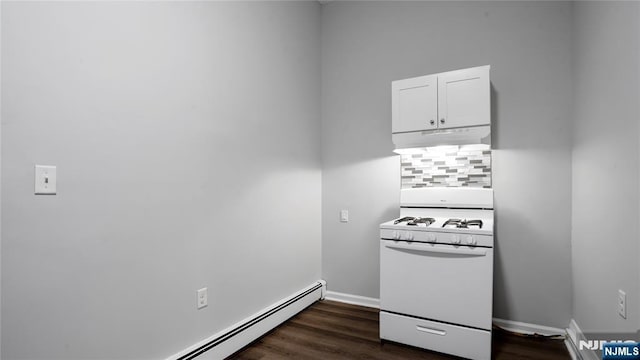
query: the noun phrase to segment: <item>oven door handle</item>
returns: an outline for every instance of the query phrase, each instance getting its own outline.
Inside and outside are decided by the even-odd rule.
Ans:
[[[414,243],[413,245],[393,244],[386,244],[385,246],[390,249],[403,250],[415,251],[433,253],[456,255],[475,256],[486,256],[486,249],[482,248],[478,248],[474,249],[454,248],[446,249],[448,248],[435,247],[432,245],[420,245]]]

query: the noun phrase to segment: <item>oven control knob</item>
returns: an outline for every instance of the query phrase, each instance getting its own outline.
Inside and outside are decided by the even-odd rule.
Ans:
[[[451,241],[452,244],[460,244],[461,242],[460,236],[458,235],[453,235]]]
[[[427,236],[427,240],[430,242],[436,242],[436,235],[434,234],[428,234]]]
[[[395,239],[399,239],[400,237],[400,235],[398,231],[394,231],[392,234],[392,237]]]
[[[400,234],[399,239],[404,240],[412,240],[413,238],[413,234],[409,232],[400,232]]]
[[[473,236],[469,235],[466,239],[466,243],[470,245],[476,245],[477,243],[476,239]]]

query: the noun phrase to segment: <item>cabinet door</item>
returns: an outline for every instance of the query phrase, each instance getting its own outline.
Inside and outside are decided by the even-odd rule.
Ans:
[[[392,82],[392,133],[426,130],[437,129],[437,76],[431,75],[401,80]]]
[[[478,67],[454,71],[440,74],[438,77],[438,104],[439,128],[447,128],[462,127],[478,125],[490,125],[490,91],[489,66]]]

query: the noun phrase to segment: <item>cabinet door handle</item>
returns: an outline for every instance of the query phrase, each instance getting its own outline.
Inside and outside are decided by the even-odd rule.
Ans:
[[[445,118],[441,118],[440,121],[441,124],[444,124],[445,122]]]
[[[431,119],[430,121],[430,125],[434,125],[435,124],[435,120]]]

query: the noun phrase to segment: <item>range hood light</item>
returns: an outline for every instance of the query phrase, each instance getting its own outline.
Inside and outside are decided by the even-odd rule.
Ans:
[[[470,144],[466,145],[460,145],[460,150],[463,151],[477,151],[490,150],[491,146],[487,144]]]
[[[392,134],[392,139],[397,151],[401,149],[433,147],[444,145],[465,145],[488,144],[490,149],[491,139],[491,129],[490,125],[477,126],[457,128],[407,132],[395,133]]]
[[[396,154],[403,155],[409,155],[420,154],[425,155],[440,156],[449,153],[457,152],[462,151],[477,151],[490,150],[492,146],[485,144],[469,144],[465,145],[443,145],[424,147],[398,148],[393,150]]]
[[[427,152],[428,149],[423,147],[417,147],[415,148],[406,148],[396,149],[392,151],[396,153],[396,154],[403,155],[423,154]]]
[[[455,145],[440,145],[438,146],[434,146],[425,148],[426,152],[430,154],[442,154],[454,152],[458,152],[459,148],[459,146]]]

